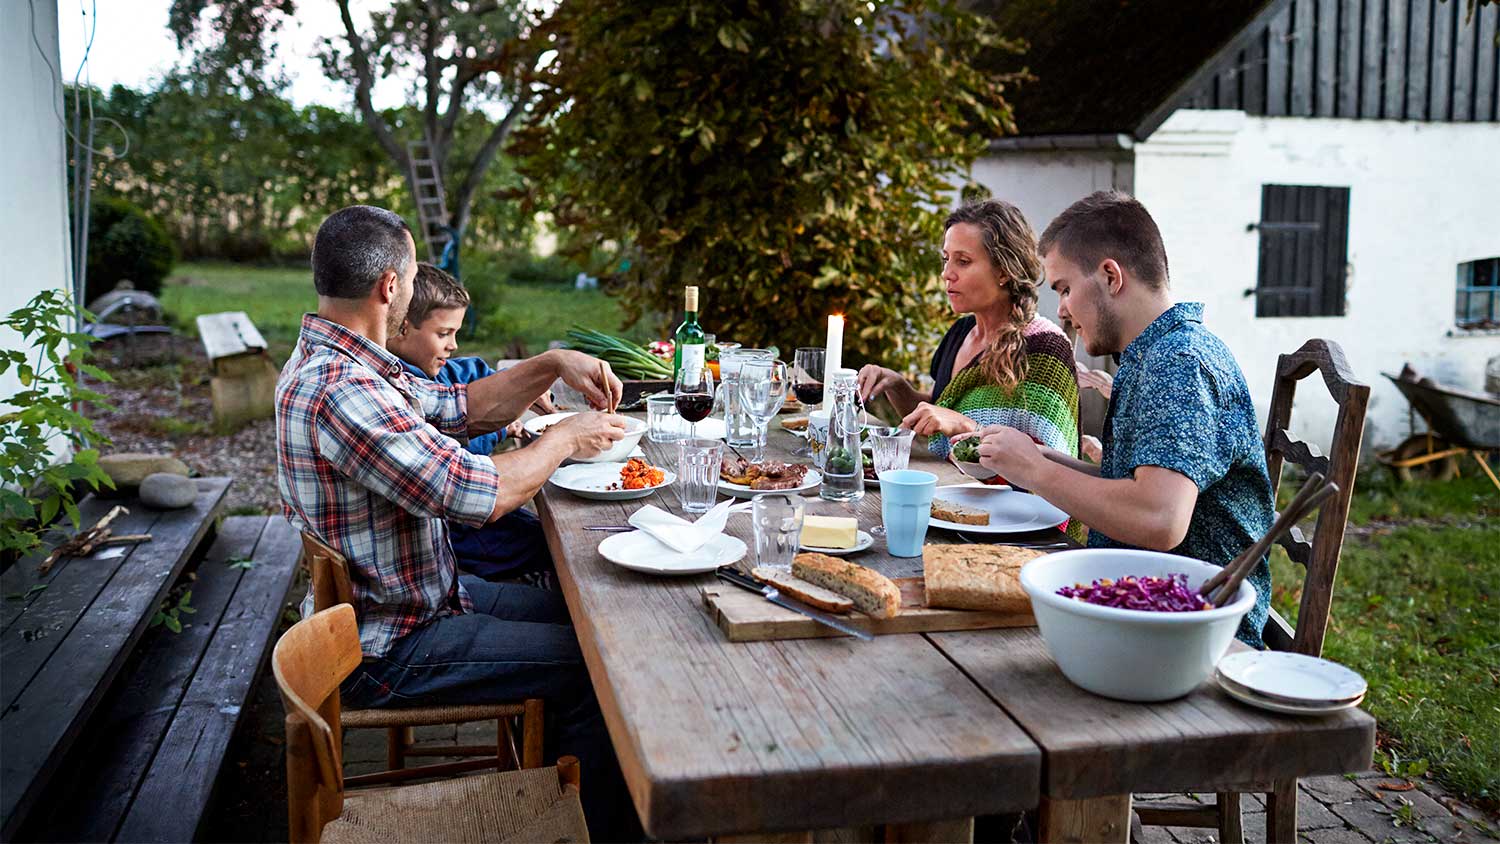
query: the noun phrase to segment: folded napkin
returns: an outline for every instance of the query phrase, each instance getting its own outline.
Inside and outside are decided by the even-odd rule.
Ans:
[[[695,551],[723,532],[729,515],[733,512],[743,512],[751,506],[749,502],[736,503],[731,499],[718,504],[693,523],[650,504],[643,506],[628,518],[629,524],[657,539],[677,552],[686,553]]]

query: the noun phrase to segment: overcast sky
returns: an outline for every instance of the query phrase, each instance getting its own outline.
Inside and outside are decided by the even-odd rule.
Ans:
[[[182,59],[166,23],[170,0],[58,0],[62,76],[71,84],[85,55],[91,27],[96,27],[86,69],[86,78],[102,89],[119,82],[135,88],[148,88]],[[330,0],[299,0],[296,20],[286,23],[279,32],[280,58],[292,82],[287,96],[298,105],[316,103],[352,110],[352,95],[346,86],[326,79],[313,52],[320,37],[343,32],[336,5]],[[400,84],[377,85],[375,100],[378,107],[398,106],[404,99]],[[351,5],[357,25],[368,24],[367,10],[379,0],[355,0]]]

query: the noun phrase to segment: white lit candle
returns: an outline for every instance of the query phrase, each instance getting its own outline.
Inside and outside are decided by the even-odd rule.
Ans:
[[[831,386],[832,375],[835,370],[842,367],[841,359],[844,318],[841,314],[829,315],[825,348],[825,369],[823,375],[823,382],[825,389],[825,396],[824,407],[830,406],[831,394],[827,392]]]

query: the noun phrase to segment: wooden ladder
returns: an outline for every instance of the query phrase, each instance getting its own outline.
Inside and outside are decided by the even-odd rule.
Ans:
[[[435,160],[431,157],[430,144],[425,141],[410,141],[407,146],[411,170],[411,180],[416,193],[415,200],[421,233],[429,253],[429,261],[435,264],[440,260],[444,248],[451,236],[447,227],[448,217],[442,178]]]

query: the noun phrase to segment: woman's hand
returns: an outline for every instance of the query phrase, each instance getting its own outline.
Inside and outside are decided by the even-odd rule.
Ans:
[[[1089,370],[1080,363],[1075,363],[1078,384],[1080,388],[1094,389],[1107,399],[1111,398],[1112,390],[1113,376],[1104,370]]]
[[[979,426],[972,419],[956,411],[934,405],[928,402],[920,402],[916,408],[901,421],[900,426],[914,431],[917,435],[928,436],[935,434],[941,434],[951,438],[959,434],[975,431]]]
[[[859,394],[862,401],[867,402],[873,398],[881,396],[894,389],[898,389],[902,386],[910,387],[901,376],[893,370],[873,364],[867,364],[859,370],[858,377]]]

